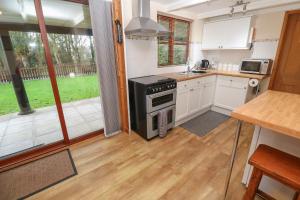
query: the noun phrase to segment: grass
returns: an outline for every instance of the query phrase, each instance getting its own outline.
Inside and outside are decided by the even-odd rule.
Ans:
[[[57,78],[57,82],[62,103],[65,103],[79,100],[84,99],[96,97],[100,95],[98,78],[95,74],[90,76],[86,76],[71,78],[67,77],[61,78]],[[55,105],[55,102],[50,81],[49,79],[44,79],[42,80],[30,80],[24,81],[25,88],[29,99],[30,104],[32,108],[39,108],[48,106]],[[12,84],[0,84],[0,115],[17,112],[19,111],[18,105]]]

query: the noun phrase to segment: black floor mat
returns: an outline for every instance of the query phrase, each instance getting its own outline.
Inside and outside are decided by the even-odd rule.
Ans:
[[[229,119],[229,116],[212,111],[209,111],[205,113],[193,119],[192,119],[185,123],[181,125],[180,126],[195,134],[196,134],[199,136],[203,136],[205,135],[222,123],[228,119]]]

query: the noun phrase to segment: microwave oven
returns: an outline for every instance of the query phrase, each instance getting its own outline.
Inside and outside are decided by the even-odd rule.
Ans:
[[[247,60],[243,60],[240,66],[240,72],[243,73],[260,74],[270,74],[271,72],[272,65],[273,61],[270,59],[245,59]]]

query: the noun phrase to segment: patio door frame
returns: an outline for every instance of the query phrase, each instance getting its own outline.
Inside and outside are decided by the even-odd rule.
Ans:
[[[57,151],[68,148],[71,145],[96,136],[100,135],[104,133],[103,129],[93,132],[87,134],[70,140],[67,129],[63,110],[56,79],[56,75],[52,59],[51,52],[49,45],[46,26],[42,8],[41,0],[34,0],[35,8],[42,41],[44,48],[45,57],[47,65],[48,71],[53,93],[58,114],[63,135],[63,140],[46,145],[45,146],[30,150],[2,160],[0,160],[0,171],[18,165],[28,162],[37,158],[42,157]],[[126,73],[125,69],[124,48],[124,43],[117,43],[117,33],[116,35],[117,28],[115,23],[113,23],[115,52],[116,52],[117,74],[119,93],[120,104],[121,122],[121,130],[128,133],[129,127],[127,98]],[[122,17],[121,0],[113,0],[113,19],[122,22]],[[88,5],[88,0],[62,0],[76,3]]]

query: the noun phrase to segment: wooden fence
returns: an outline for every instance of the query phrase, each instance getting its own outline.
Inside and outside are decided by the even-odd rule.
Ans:
[[[66,65],[55,66],[55,70],[57,78],[58,77],[66,77],[70,76],[71,73],[73,73],[77,76],[86,75],[90,75],[95,74],[97,70],[95,65],[81,65],[69,64],[71,65],[64,64]],[[46,66],[42,66],[44,67],[28,68],[20,68],[20,73],[23,80],[31,80],[44,79],[49,78],[48,71]],[[7,70],[0,70],[0,83],[7,83],[11,82],[11,76],[9,71]]]

